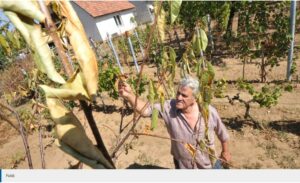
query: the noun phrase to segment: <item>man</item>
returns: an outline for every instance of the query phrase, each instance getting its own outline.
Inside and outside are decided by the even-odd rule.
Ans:
[[[197,147],[197,139],[204,139],[205,135],[205,123],[196,101],[196,97],[199,93],[199,82],[190,77],[181,80],[177,92],[176,99],[169,100],[164,103],[163,111],[160,104],[156,104],[152,107],[159,110],[160,116],[164,119],[168,131],[171,138],[180,140],[190,144],[194,147]],[[180,169],[203,168],[214,168],[209,159],[209,155],[205,152],[198,150],[196,152],[195,158],[193,158],[185,146],[186,144],[171,140],[171,153],[174,158],[175,167]],[[229,136],[224,125],[221,120],[215,108],[209,106],[210,113],[208,127],[209,125],[209,134],[210,144],[207,145],[214,149],[214,134],[216,133],[218,138],[221,142],[222,148],[222,152],[220,158],[225,161],[229,161],[231,157],[228,148],[228,142]],[[131,106],[134,106],[136,97],[127,83],[119,83],[119,95],[129,102]],[[147,103],[139,99],[138,98],[136,109],[142,116],[147,117],[151,116],[153,110],[150,104],[143,112],[142,109]],[[215,164],[221,164],[219,162]]]

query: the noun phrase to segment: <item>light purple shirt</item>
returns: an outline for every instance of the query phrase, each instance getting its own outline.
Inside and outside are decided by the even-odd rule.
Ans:
[[[160,115],[164,120],[169,134],[172,139],[177,139],[186,143],[188,143],[196,147],[196,139],[204,139],[204,135],[205,125],[203,117],[201,115],[196,125],[194,131],[189,125],[185,117],[180,110],[176,109],[176,101],[174,98],[173,100],[169,100],[164,103],[164,110],[161,110],[161,105],[157,103],[153,107],[159,110]],[[212,166],[208,154],[199,150],[196,151],[196,154],[194,162],[190,152],[185,148],[184,144],[176,141],[171,140],[171,153],[176,160],[178,161],[180,170],[181,169],[206,168],[212,168]],[[209,120],[209,136],[210,142],[209,146],[214,149],[214,134],[216,134],[221,142],[226,142],[229,138],[226,128],[222,122],[215,108],[209,105],[209,113],[210,111]],[[150,112],[146,115],[149,116],[152,114],[152,109],[150,105],[147,111]]]

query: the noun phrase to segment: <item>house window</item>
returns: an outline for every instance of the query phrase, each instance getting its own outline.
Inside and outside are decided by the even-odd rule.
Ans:
[[[122,23],[119,15],[115,15],[114,18],[116,25],[118,26],[122,25]]]

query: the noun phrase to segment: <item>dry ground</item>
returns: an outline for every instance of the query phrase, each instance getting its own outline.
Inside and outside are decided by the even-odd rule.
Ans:
[[[269,124],[267,128],[263,130],[256,129],[248,122],[241,121],[237,116],[243,116],[245,108],[241,104],[237,103],[233,106],[228,103],[227,99],[213,99],[213,104],[218,110],[223,120],[229,131],[230,137],[230,149],[232,156],[232,160],[233,168],[300,168],[300,86],[299,82],[293,82],[294,90],[292,93],[284,92],[277,106],[270,108],[272,109],[261,108],[257,105],[252,106],[251,113],[255,119],[261,121],[265,124]],[[136,139],[129,138],[126,146],[131,147],[127,151],[123,148],[119,152],[115,163],[117,167],[122,169],[129,168],[174,168],[170,151],[170,142],[168,140],[145,136],[140,136]],[[22,169],[28,167],[21,138],[7,123],[1,121],[0,126],[0,168],[15,168]],[[123,105],[122,100],[113,100],[103,94],[103,99],[109,107],[109,111],[104,113],[101,107],[94,109],[94,116],[101,134],[109,151],[112,152],[116,144],[121,119],[120,110]],[[53,138],[50,132],[45,131],[43,137],[43,143],[45,150],[46,168],[62,169],[69,168],[77,163],[77,160],[59,150],[53,142]],[[238,60],[232,58],[223,60],[226,64],[221,67],[216,66],[216,79],[226,78],[225,79],[235,80],[241,77],[242,66]],[[28,139],[32,156],[34,168],[41,168],[41,163],[38,136],[38,132],[34,132]],[[274,69],[268,79],[269,81],[285,79],[286,63],[282,62],[280,67]],[[246,79],[251,80],[255,80],[259,79],[258,68],[254,64],[246,66]],[[93,139],[87,123],[83,115],[83,111],[75,107],[74,112],[80,119],[87,130],[87,134]],[[168,137],[168,133],[162,121],[160,121],[157,129],[150,133]],[[141,132],[145,131],[146,125],[150,125],[150,119],[142,118],[136,129]],[[227,88],[226,94],[232,96],[239,92],[233,85],[229,84]],[[151,65],[145,68],[145,73],[152,78],[156,69]],[[132,118],[132,114],[125,116],[123,124],[129,122]],[[241,96],[246,100],[250,97],[246,94],[241,92]],[[256,88],[260,88],[261,84],[254,84]],[[220,149],[218,146],[217,150],[219,153]],[[145,98],[146,93],[141,97]],[[84,165],[83,168],[90,168]],[[298,74],[300,69],[298,65]],[[125,135],[124,131],[121,136]]]

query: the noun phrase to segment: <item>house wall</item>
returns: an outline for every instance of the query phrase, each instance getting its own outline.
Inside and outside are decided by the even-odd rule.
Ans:
[[[136,8],[135,18],[137,23],[140,25],[141,24],[153,22],[154,18],[154,17],[151,13],[149,9],[152,5],[153,8],[153,1],[143,1],[129,0],[129,2],[133,4]]]
[[[101,40],[106,40],[107,38],[107,33],[109,33],[111,35],[119,35],[125,32],[126,31],[133,29],[136,25],[132,23],[131,23],[130,19],[134,17],[134,14],[135,10],[133,9],[129,10],[128,10],[111,14],[98,17],[95,18],[96,26],[100,34]],[[122,24],[121,26],[116,24],[115,19],[114,21],[114,16],[115,16],[119,14]]]
[[[71,1],[71,3],[79,18],[84,27],[86,34],[88,38],[90,37],[94,40],[101,40],[100,34],[96,26],[94,18],[90,15],[84,10],[78,6],[78,5]]]

